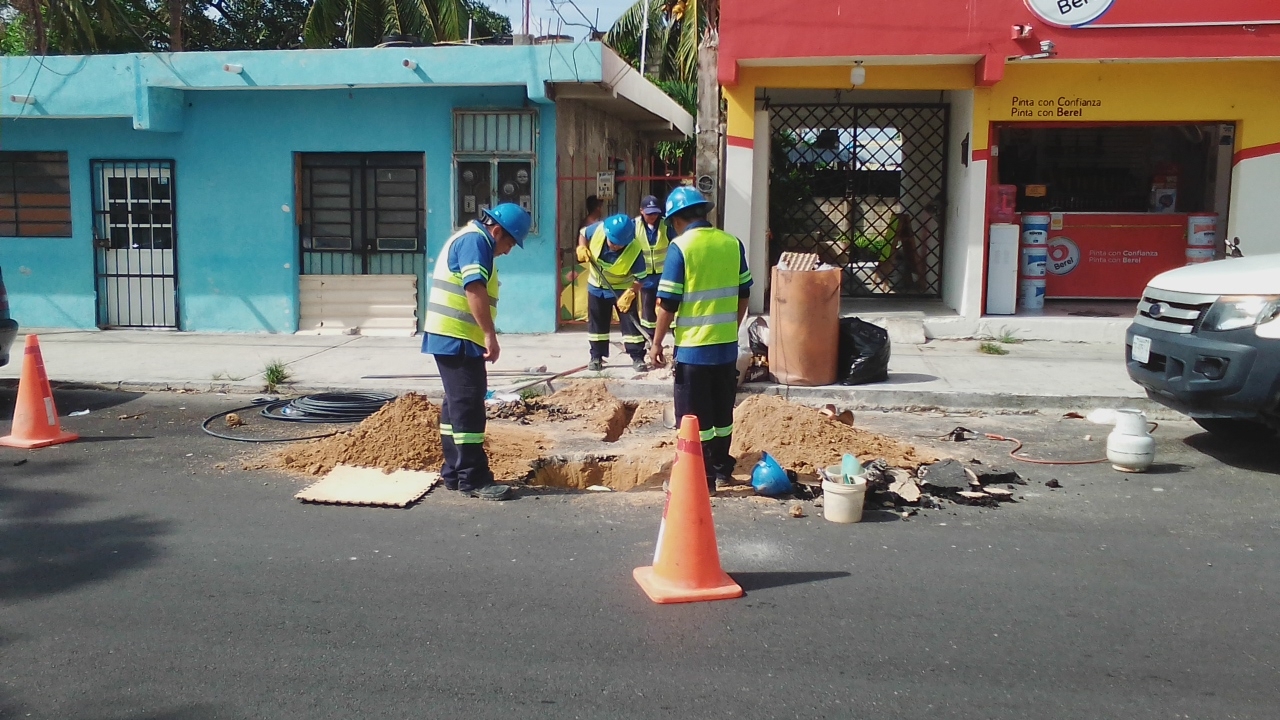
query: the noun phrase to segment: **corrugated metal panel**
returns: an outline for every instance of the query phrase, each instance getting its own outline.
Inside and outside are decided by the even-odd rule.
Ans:
[[[534,153],[535,127],[535,115],[529,112],[482,112],[465,111],[455,113],[455,152],[484,154],[495,153]]]
[[[299,278],[300,307],[299,334],[345,334],[411,336],[418,330],[417,275],[304,275]]]

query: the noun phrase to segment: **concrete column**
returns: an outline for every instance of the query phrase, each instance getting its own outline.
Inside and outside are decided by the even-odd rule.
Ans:
[[[770,115],[769,110],[758,110],[755,114],[755,137],[758,145],[753,154],[751,209],[751,232],[747,247],[749,268],[755,280],[751,291],[750,312],[764,313],[767,294],[768,276],[770,271],[767,235],[769,227],[769,177],[771,157],[771,138]]]

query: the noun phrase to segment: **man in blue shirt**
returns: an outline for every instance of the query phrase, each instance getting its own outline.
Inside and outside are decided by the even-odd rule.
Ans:
[[[640,313],[640,325],[651,335],[656,326],[656,299],[658,284],[662,274],[669,245],[669,228],[663,220],[663,208],[656,196],[648,195],[641,199],[640,214],[636,219],[637,240],[646,240],[647,244],[642,251],[646,261],[647,277],[642,280]]]
[[[517,205],[508,203],[483,211],[479,220],[473,221],[450,237],[445,243],[435,263],[428,302],[422,352],[434,355],[444,388],[440,425],[444,461],[441,472],[444,487],[487,500],[506,500],[511,494],[511,487],[495,483],[485,451],[487,373],[484,362],[496,362],[501,352],[494,323],[500,290],[493,258],[506,254],[515,246],[522,247],[532,221],[528,213]]]
[[[675,345],[674,396],[676,418],[692,415],[698,418],[708,489],[713,495],[717,489],[730,484],[735,463],[729,452],[733,428],[733,412],[737,388],[738,327],[746,313],[752,280],[741,241],[711,226],[706,217],[712,205],[693,187],[680,187],[667,198],[666,212],[677,236],[670,244],[658,290],[657,324],[648,360],[656,366],[666,365],[662,341],[674,326]]]
[[[637,372],[649,370],[645,362],[645,336],[638,325],[639,318],[631,310],[639,293],[641,281],[647,276],[646,261],[639,243],[635,243],[635,230],[631,218],[621,213],[586,227],[580,232],[577,259],[589,267],[588,294],[588,336],[591,358],[588,368],[593,371],[603,371],[605,357],[609,357],[609,340],[613,314],[616,306],[624,346]]]

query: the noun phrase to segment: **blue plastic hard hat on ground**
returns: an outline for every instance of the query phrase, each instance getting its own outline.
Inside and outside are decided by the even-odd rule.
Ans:
[[[609,242],[616,246],[623,247],[629,245],[635,236],[635,231],[632,218],[624,214],[616,214],[603,219],[603,227]]]
[[[687,186],[682,186],[673,190],[666,199],[666,210],[665,214],[668,218],[681,211],[694,206],[705,205],[709,211],[714,205],[703,196],[697,189]]]
[[[770,454],[764,453],[762,457],[752,470],[751,483],[754,490],[757,494],[768,496],[775,496],[782,495],[792,492],[792,483],[786,472]]]
[[[481,212],[501,227],[513,237],[517,246],[522,248],[531,226],[531,214],[515,203],[504,203]]]

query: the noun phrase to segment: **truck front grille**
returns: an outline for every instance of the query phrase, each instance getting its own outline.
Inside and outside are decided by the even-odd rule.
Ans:
[[[1176,292],[1148,287],[1139,303],[1135,324],[1176,333],[1187,334],[1192,333],[1218,296]]]

